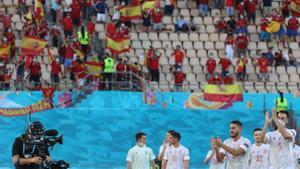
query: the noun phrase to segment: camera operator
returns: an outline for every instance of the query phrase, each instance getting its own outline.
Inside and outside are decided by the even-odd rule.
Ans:
[[[42,150],[36,144],[32,144],[31,141],[40,139],[43,135],[45,131],[42,123],[38,121],[31,123],[26,131],[26,133],[21,136],[16,138],[13,145],[12,152],[12,159],[16,169],[39,169],[43,162],[50,162],[51,160],[49,153],[48,148]]]

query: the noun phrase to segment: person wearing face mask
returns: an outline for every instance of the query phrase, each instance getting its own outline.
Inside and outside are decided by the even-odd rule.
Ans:
[[[136,135],[136,139],[137,143],[135,146],[130,149],[127,155],[126,162],[127,160],[127,169],[150,169],[151,167],[154,169],[155,167],[155,161],[154,163],[155,156],[151,148],[150,148],[146,146],[146,142],[147,138],[146,139],[146,134],[141,132],[138,132]]]
[[[35,57],[29,66],[29,79],[30,83],[33,83],[36,88],[39,85],[41,76],[41,66],[39,62],[38,63]]]
[[[285,126],[288,124],[289,118],[289,112],[284,110],[278,111],[276,110],[278,109],[273,109],[271,119],[270,116],[270,112],[266,112],[264,128],[263,127],[262,133],[260,138],[260,142],[266,143],[269,144],[270,148],[269,165],[269,169],[295,169],[295,166],[293,154],[293,144],[295,140],[296,132],[297,131],[293,129],[289,129]],[[277,130],[266,133],[267,129],[272,122],[273,121],[276,129]]]

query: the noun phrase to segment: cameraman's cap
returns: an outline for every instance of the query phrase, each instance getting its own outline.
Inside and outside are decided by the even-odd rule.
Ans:
[[[39,135],[43,134],[44,130],[44,128],[43,124],[39,121],[35,121],[35,122],[30,123],[28,128],[28,132],[31,134],[35,135]]]

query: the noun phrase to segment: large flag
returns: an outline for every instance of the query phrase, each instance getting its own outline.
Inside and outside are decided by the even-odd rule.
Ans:
[[[292,0],[290,5],[291,7],[292,14],[297,17],[300,17],[300,0]]]
[[[128,38],[114,38],[108,37],[106,38],[107,42],[107,48],[111,50],[110,51],[114,54],[119,54],[124,52],[128,52],[130,48],[130,38],[126,37]]]
[[[36,18],[39,20],[43,19],[45,15],[43,9],[42,0],[35,0],[35,8]]]
[[[21,51],[22,55],[31,55],[35,56],[38,55],[43,52],[43,50],[46,46],[49,43],[45,40],[40,38],[32,37],[27,37],[29,36],[25,37],[24,37],[21,44]]]
[[[87,69],[87,71],[89,75],[93,75],[97,76],[101,73],[103,68],[102,67],[100,63],[98,62],[89,61],[84,63]]]
[[[156,4],[155,0],[147,0],[149,1],[145,1],[142,5],[142,10],[148,9],[152,10],[155,9],[155,2]]]
[[[8,59],[8,58],[10,54],[10,50],[11,46],[9,45],[1,45],[0,48],[0,58],[3,59]]]
[[[237,101],[242,101],[243,99],[243,91],[240,85],[226,85],[222,86],[211,84],[207,84],[204,88],[204,98],[206,101],[223,102],[227,102],[231,103]]]
[[[139,19],[142,17],[142,12],[141,5],[136,5],[134,6],[124,6],[120,7],[120,20],[123,21],[128,21],[132,20]]]
[[[266,29],[267,32],[272,33],[276,33],[281,30],[280,29],[281,24],[280,23],[276,21],[271,21],[273,22],[269,23],[267,28]]]

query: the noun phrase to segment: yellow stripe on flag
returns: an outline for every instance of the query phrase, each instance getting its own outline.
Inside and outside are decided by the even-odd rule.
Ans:
[[[149,9],[154,9],[155,7],[155,0],[151,0],[144,2],[142,5],[142,10]]]
[[[281,24],[280,23],[276,21],[273,21],[268,25],[267,29],[266,27],[267,32],[271,33],[275,33],[279,31],[280,30],[280,26]]]
[[[222,86],[222,90],[221,90],[219,85],[207,84],[206,84],[204,88],[204,93],[211,94],[217,94],[221,95],[223,94],[227,95],[238,94],[242,94],[243,92],[242,87],[239,85],[224,85],[224,89]]]
[[[125,6],[120,9],[120,19],[123,20],[128,20],[137,19],[141,18],[142,14],[141,6],[139,5],[135,5],[137,6]]]
[[[8,57],[10,54],[10,45],[6,45],[5,47],[0,47],[0,58],[4,59],[2,58],[8,58]]]
[[[45,15],[44,14],[43,8],[41,0],[35,0],[35,8],[36,18],[39,19],[43,19]]]
[[[102,68],[100,64],[98,63],[90,62],[86,62],[84,63],[87,69],[88,74],[97,76],[101,73],[99,72],[102,72]]]
[[[27,54],[33,55],[37,55],[41,53],[48,43],[46,40],[38,38],[28,37],[24,37],[21,44],[21,52]]]
[[[113,39],[109,37],[107,37],[107,48],[108,48],[114,53],[118,54],[129,50],[130,48],[130,40],[129,38]]]
[[[49,63],[52,63],[54,60],[53,52],[52,52],[51,48],[48,48],[47,51],[48,55],[48,59]]]

